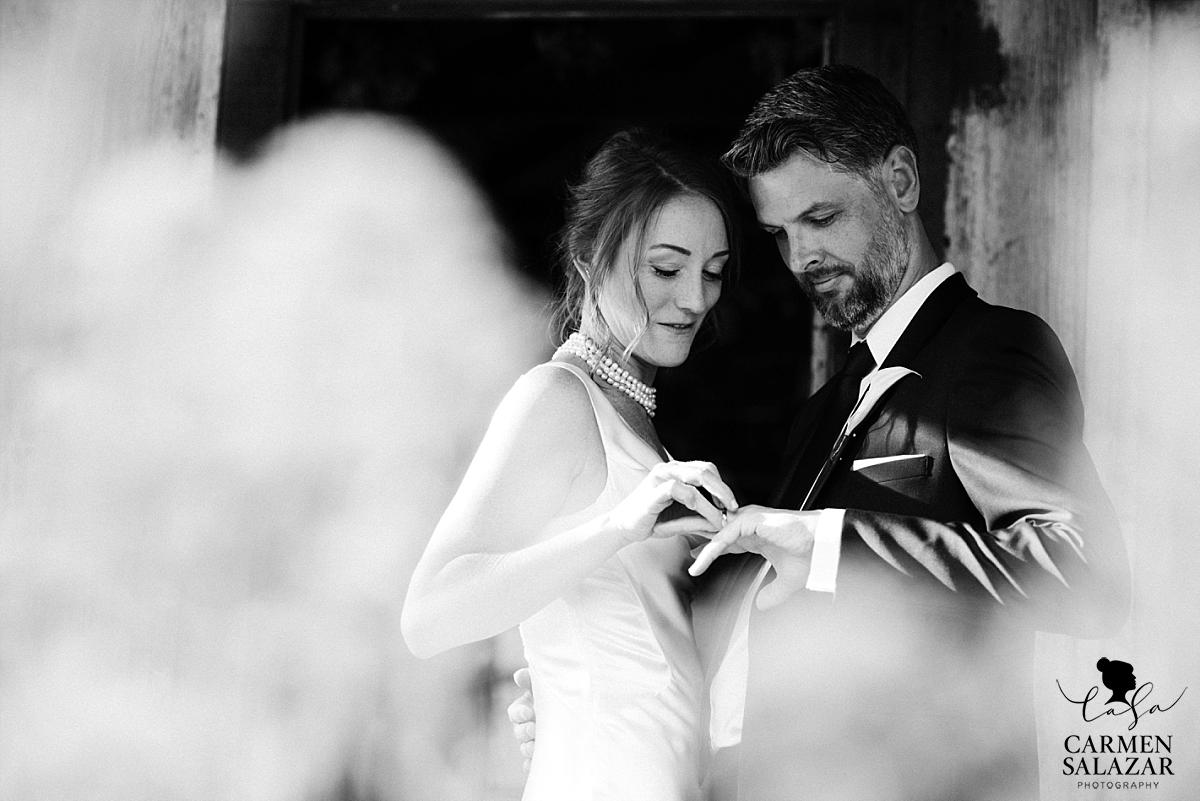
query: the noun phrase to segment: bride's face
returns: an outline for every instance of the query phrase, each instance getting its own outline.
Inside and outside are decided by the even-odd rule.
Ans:
[[[637,237],[632,235],[623,246],[601,292],[599,307],[613,334],[623,347],[636,339],[633,354],[646,363],[660,367],[677,366],[685,361],[701,324],[721,295],[724,268],[729,256],[727,235],[721,213],[713,203],[705,198],[690,195],[677,197],[667,202],[648,222],[640,251],[636,253]],[[644,308],[635,291],[635,280],[644,301]]]

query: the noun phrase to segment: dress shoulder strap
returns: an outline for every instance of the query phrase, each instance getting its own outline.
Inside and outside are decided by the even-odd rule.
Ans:
[[[566,361],[551,361],[544,364],[569,371],[581,381],[587,390],[606,452],[611,455],[618,452],[627,454],[628,458],[648,468],[662,459],[631,429],[614,406],[587,372],[576,365]]]
[[[584,386],[588,394],[601,436],[603,442],[607,450],[612,437],[613,425],[621,423],[615,409],[603,395],[601,390],[587,372],[573,363],[562,361],[549,361],[542,365],[564,370],[574,375]]]

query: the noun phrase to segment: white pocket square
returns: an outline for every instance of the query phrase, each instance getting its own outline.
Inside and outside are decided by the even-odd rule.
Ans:
[[[926,454],[905,454],[901,455],[897,455],[854,460],[852,463],[852,470],[857,471],[866,468],[878,465],[907,460],[922,459],[926,458]]]
[[[852,461],[852,471],[857,475],[874,482],[883,483],[905,479],[917,478],[930,475],[932,470],[932,458],[926,454],[905,454],[861,459]]]

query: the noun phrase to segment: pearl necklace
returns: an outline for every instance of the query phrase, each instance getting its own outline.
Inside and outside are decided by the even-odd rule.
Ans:
[[[557,353],[567,353],[575,356],[585,362],[594,376],[598,374],[600,378],[626,395],[645,408],[649,417],[655,417],[656,401],[656,390],[635,377],[627,370],[618,365],[614,360],[602,351],[598,345],[585,335],[576,331],[559,347]]]

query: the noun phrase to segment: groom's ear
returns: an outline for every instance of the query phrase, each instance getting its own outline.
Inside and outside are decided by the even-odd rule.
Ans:
[[[891,196],[901,211],[907,213],[915,211],[919,203],[920,195],[920,181],[915,154],[907,146],[897,145],[890,152],[882,164],[882,176]]]

